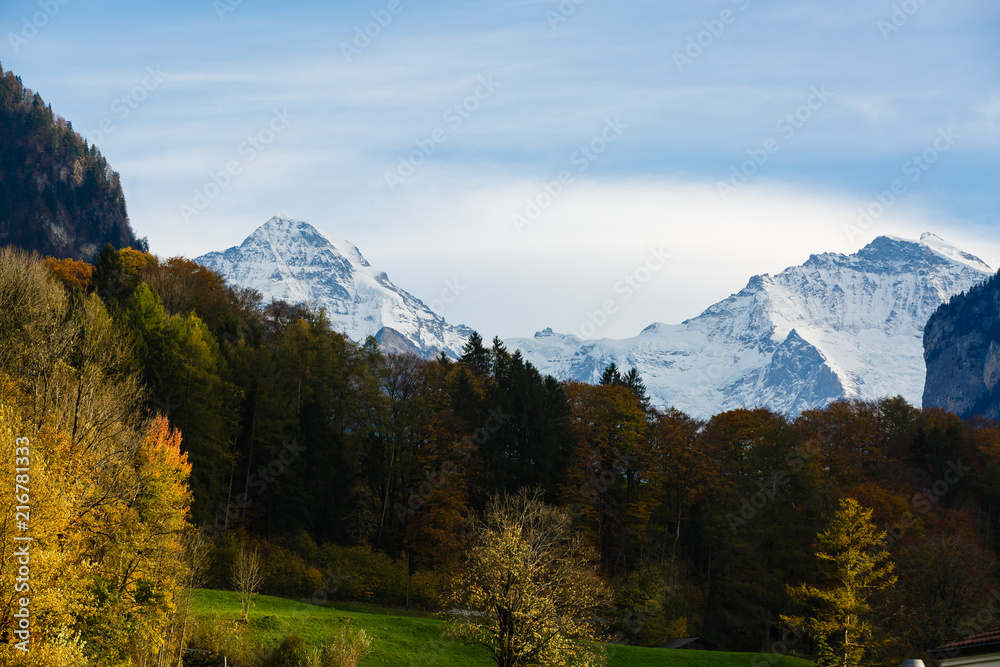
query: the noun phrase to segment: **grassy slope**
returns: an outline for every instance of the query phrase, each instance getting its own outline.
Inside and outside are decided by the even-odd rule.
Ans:
[[[266,596],[259,596],[251,613],[255,639],[263,643],[268,643],[294,631],[311,643],[318,643],[327,638],[349,618],[372,637],[372,652],[363,662],[364,667],[468,667],[475,666],[488,667],[491,663],[484,649],[464,646],[441,639],[442,621],[430,615],[347,605],[322,607]],[[609,667],[745,667],[751,664],[752,654],[676,651],[617,646],[609,646]],[[236,593],[204,590],[197,593],[195,600],[195,611],[198,616],[217,616],[236,618],[239,614],[239,599]],[[775,656],[766,663],[769,667],[805,667],[811,664],[800,660]]]

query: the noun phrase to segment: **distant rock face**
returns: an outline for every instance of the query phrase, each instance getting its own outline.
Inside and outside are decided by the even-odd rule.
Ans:
[[[259,290],[267,301],[274,299],[324,308],[334,328],[358,343],[370,336],[375,337],[383,350],[431,358],[442,354],[457,358],[472,331],[468,327],[450,325],[414,296],[394,285],[384,272],[375,270],[352,243],[325,235],[308,223],[277,215],[252,233],[240,246],[202,256],[195,261],[222,274],[230,283]]]
[[[751,373],[732,385],[733,394],[750,395],[757,393],[761,405],[776,405],[787,406],[787,411],[796,414],[813,407],[825,405],[845,396],[844,387],[836,373],[831,369],[824,354],[804,339],[793,329],[782,343],[776,347],[769,363],[758,371]]]
[[[923,398],[923,407],[938,407],[966,418],[977,415],[996,420],[1000,418],[1000,276],[996,276],[987,282],[953,298],[931,317],[925,330],[924,350],[927,372]]]
[[[675,407],[694,416],[706,418],[723,411],[743,407],[764,407],[791,415],[844,398],[874,399],[899,395],[916,404],[923,391],[925,372],[921,340],[927,320],[945,300],[987,279],[994,272],[983,261],[927,233],[918,241],[881,236],[853,256],[831,253],[811,256],[807,262],[774,275],[753,276],[743,290],[706,309],[700,316],[678,325],[652,324],[634,338],[622,340],[586,340],[545,329],[529,339],[506,340],[509,349],[519,349],[540,371],[562,378],[596,383],[604,367],[613,362],[621,368],[637,367],[655,405]]]

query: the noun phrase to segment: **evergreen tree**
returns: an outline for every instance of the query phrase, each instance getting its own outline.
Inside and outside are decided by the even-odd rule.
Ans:
[[[635,393],[643,407],[648,410],[650,403],[647,393],[647,389],[636,368],[632,367],[627,374],[624,375],[621,383]]]
[[[615,363],[612,363],[607,366],[603,372],[600,381],[600,385],[605,386],[617,386],[622,384],[622,376]]]
[[[125,295],[127,289],[124,264],[119,253],[111,244],[107,244],[96,259],[89,287],[90,292],[96,292],[101,299],[108,305],[117,304]]]
[[[473,372],[481,376],[489,375],[490,371],[490,353],[484,346],[482,337],[476,332],[473,331],[463,349],[463,353],[459,361]]]

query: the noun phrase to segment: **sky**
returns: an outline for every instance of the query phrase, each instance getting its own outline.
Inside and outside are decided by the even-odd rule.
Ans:
[[[477,328],[486,338],[528,336],[548,326],[562,332],[576,330],[611,297],[619,305],[595,336],[631,337],[653,322],[678,323],[742,288],[753,274],[778,272],[822,251],[852,253],[883,233],[915,239],[929,230],[1000,268],[1000,4],[992,0],[716,0],[504,0],[490,1],[378,0],[343,3],[248,0],[177,0],[161,3],[108,0],[0,0],[0,65],[16,74],[103,152],[122,179],[132,226],[158,256],[195,256],[236,245],[276,213],[298,218],[354,243],[374,266],[450,320]]]

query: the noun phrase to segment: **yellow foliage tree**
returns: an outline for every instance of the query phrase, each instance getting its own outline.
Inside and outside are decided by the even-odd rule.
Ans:
[[[540,492],[531,492],[512,499],[494,499],[473,526],[473,536],[461,570],[454,581],[448,604],[456,606],[449,631],[452,635],[487,647],[498,667],[596,665],[604,663],[603,650],[595,643],[597,635],[593,620],[608,603],[611,595],[594,567],[594,554],[572,530],[572,519],[566,512],[543,504]]]
[[[170,429],[165,418],[141,423],[142,392],[117,329],[97,296],[70,299],[40,260],[8,249],[0,251],[0,490],[0,518],[0,643],[0,664],[77,665],[87,656],[102,665],[167,666],[177,661],[164,660],[162,651],[186,571],[181,537],[189,528],[187,515],[191,500],[187,485],[190,467],[180,449],[180,434]],[[12,645],[21,626],[21,596],[28,602],[31,650],[30,659]],[[16,589],[22,566],[30,568],[29,588]],[[30,543],[30,555],[16,552],[19,541]]]
[[[806,630],[823,646],[829,639],[836,652],[835,667],[859,667],[877,642],[871,618],[873,594],[895,585],[897,578],[892,574],[894,566],[884,545],[885,532],[879,532],[871,521],[872,510],[864,508],[853,497],[840,500],[839,508],[827,529],[818,536],[820,548],[816,555],[821,563],[827,564],[829,572],[828,585],[820,587],[803,584],[788,589],[790,596],[798,602],[811,608],[812,612],[809,616],[783,616],[782,620],[794,627]]]

